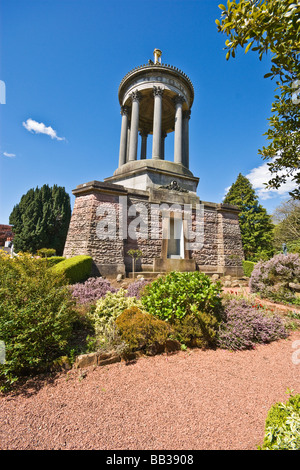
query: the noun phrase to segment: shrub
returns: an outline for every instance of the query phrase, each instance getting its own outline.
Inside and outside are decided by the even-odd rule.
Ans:
[[[300,394],[296,395],[291,395],[289,399],[286,403],[278,403],[272,406],[269,411],[266,420],[264,441],[261,450],[300,450]]]
[[[109,281],[100,277],[95,278],[90,278],[83,283],[77,283],[70,286],[70,289],[74,298],[75,298],[78,304],[85,304],[92,303],[105,296],[109,292],[115,293],[117,290],[113,287]]]
[[[105,296],[97,301],[95,310],[89,315],[93,323],[95,331],[97,345],[100,347],[107,342],[107,337],[112,334],[115,327],[115,319],[125,310],[134,306],[141,307],[140,301],[134,297],[126,297],[127,291],[123,289],[118,289],[120,290],[114,293],[108,291]]]
[[[52,256],[48,258],[46,258],[47,265],[49,268],[67,259],[61,256]]]
[[[143,290],[145,286],[149,284],[149,281],[143,280],[137,280],[129,285],[127,289],[127,296],[132,297],[140,298]]]
[[[292,302],[296,299],[293,290],[289,287],[289,283],[300,283],[300,255],[290,253],[286,255],[279,254],[265,262],[259,262],[254,268],[252,272],[249,284],[250,290],[252,292],[259,292],[261,296],[276,301],[283,302],[281,301]]]
[[[300,240],[296,240],[288,242],[287,241],[287,246],[288,252],[294,253],[298,253],[300,256]]]
[[[133,306],[123,311],[116,319],[116,325],[120,333],[121,338],[128,346],[130,350],[137,350],[144,349],[146,350],[155,343],[164,344],[172,331],[169,325],[165,322],[154,317],[135,306]]]
[[[11,384],[22,375],[47,369],[58,356],[64,355],[68,340],[72,332],[72,326],[75,314],[72,308],[72,300],[69,290],[63,285],[64,281],[62,276],[49,270],[43,259],[35,259],[29,255],[23,254],[13,258],[0,254],[0,339],[5,342],[6,357],[5,363],[0,365],[0,383],[3,388]]]
[[[217,336],[220,320],[218,315],[205,312],[197,311],[195,310],[193,314],[189,314],[179,320],[176,320],[173,326],[175,332],[174,334],[176,339],[182,343],[190,347],[207,348],[211,348],[216,346]]]
[[[45,258],[52,257],[56,255],[56,250],[51,248],[42,248],[37,251],[38,256],[45,257]]]
[[[232,299],[224,306],[223,319],[219,325],[218,339],[217,343],[219,347],[226,349],[235,350],[252,349],[258,343],[267,343],[282,338],[286,338],[288,334],[283,321],[280,316],[266,312],[262,307],[252,304],[244,299]]]
[[[250,277],[252,272],[255,265],[255,262],[249,261],[243,261],[243,267],[244,275],[248,277]]]
[[[141,299],[142,304],[147,312],[161,319],[172,323],[185,317],[185,316],[193,313],[193,309],[203,312],[212,312],[217,311],[221,304],[219,295],[221,291],[221,287],[220,283],[213,284],[209,277],[200,272],[171,272],[171,273],[152,282],[150,285],[146,286]]]
[[[64,275],[66,279],[70,284],[74,284],[78,282],[85,281],[89,277],[91,273],[92,263],[92,257],[84,255],[80,255],[65,260],[50,268],[53,272]]]

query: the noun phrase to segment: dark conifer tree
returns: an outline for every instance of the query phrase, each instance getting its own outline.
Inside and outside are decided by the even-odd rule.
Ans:
[[[24,195],[21,198],[20,202],[14,207],[9,219],[10,224],[13,225],[13,231],[15,235],[14,242],[14,249],[16,252],[21,251],[35,253],[42,248],[51,248],[55,249],[57,255],[62,255],[71,216],[70,196],[66,193],[65,189],[56,185],[50,187],[45,184],[41,188],[31,189]]]
[[[261,258],[267,258],[272,256],[273,244],[273,234],[274,226],[265,208],[258,202],[258,198],[249,180],[241,174],[239,174],[235,183],[230,188],[223,202],[235,205],[240,209],[239,219],[244,252],[246,259],[255,261]]]

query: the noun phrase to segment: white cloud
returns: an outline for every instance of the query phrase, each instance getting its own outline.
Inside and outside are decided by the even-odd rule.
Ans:
[[[28,121],[22,123],[25,128],[29,131],[38,134],[45,134],[49,136],[53,139],[60,140],[58,141],[65,140],[65,138],[63,137],[58,137],[56,131],[50,126],[46,127],[44,123],[40,123],[30,118],[26,120]]]
[[[3,152],[3,155],[7,157],[12,158],[16,157],[16,155],[12,153]]]
[[[292,178],[287,178],[287,182],[283,184],[277,189],[267,189],[264,183],[268,183],[272,176],[267,163],[263,163],[262,165],[251,170],[246,176],[248,178],[256,192],[259,198],[263,200],[269,199],[278,196],[284,196],[288,195],[288,193],[296,188],[296,183],[292,181]]]

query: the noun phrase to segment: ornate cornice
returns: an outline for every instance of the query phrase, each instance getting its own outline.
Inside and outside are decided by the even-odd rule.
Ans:
[[[136,75],[140,74],[142,72],[167,72],[177,77],[185,82],[188,86],[190,90],[191,94],[192,102],[194,97],[194,88],[191,80],[183,71],[176,67],[168,64],[164,64],[156,63],[157,64],[151,63],[141,65],[133,69],[126,74],[121,81],[119,87],[119,93],[118,91],[119,97],[121,91],[128,81]]]

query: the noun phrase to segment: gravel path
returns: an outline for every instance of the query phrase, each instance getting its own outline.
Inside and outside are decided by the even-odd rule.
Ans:
[[[292,362],[293,352],[300,360],[300,355],[293,346],[293,341],[300,340],[300,331],[292,333],[288,339],[261,346],[252,351],[233,352],[222,350],[212,351],[190,350],[167,356],[143,357],[128,366],[123,362],[104,367],[85,369],[86,377],[80,377],[83,371],[73,369],[67,373],[62,373],[47,382],[39,380],[27,385],[20,394],[0,397],[0,450],[60,449],[145,450],[254,450],[262,443],[266,415],[271,405],[279,401],[286,401],[288,388],[300,394],[300,366]]]

